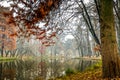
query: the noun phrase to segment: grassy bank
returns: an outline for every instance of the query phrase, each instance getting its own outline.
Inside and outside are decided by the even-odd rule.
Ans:
[[[73,59],[77,59],[88,60],[101,60],[101,56],[97,57],[77,57]]]
[[[14,57],[0,57],[0,61],[7,61],[16,60],[18,58]]]
[[[70,74],[68,71],[66,75],[67,76],[63,76],[55,79],[54,80],[103,80],[101,76],[102,74],[101,70],[102,72],[101,68],[102,70],[101,66],[102,68],[101,63],[101,61],[87,68],[85,71],[81,72],[74,73],[73,71],[73,74],[70,70]],[[52,80],[54,79],[50,79]]]
[[[120,80],[120,78],[108,79],[109,78],[103,79],[102,76],[102,62],[101,61],[89,67],[84,71],[83,72],[71,73],[71,71],[68,75],[67,73],[66,76],[64,76],[54,79],[49,79],[52,80]]]
[[[66,76],[59,78],[54,79],[56,80],[102,80],[101,77],[101,69],[99,69],[92,71],[88,71],[80,73],[73,74],[68,76]]]

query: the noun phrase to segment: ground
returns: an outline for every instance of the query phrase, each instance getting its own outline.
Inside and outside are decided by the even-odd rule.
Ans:
[[[92,71],[87,71],[79,73],[73,74],[66,76],[54,79],[57,80],[102,80],[101,75],[101,69],[97,69]]]
[[[101,60],[100,62],[86,69],[85,71],[81,72],[80,72],[69,74],[65,76],[60,77],[55,79],[49,79],[52,80],[120,80],[120,78],[110,79],[106,78],[108,79],[103,79],[102,76],[102,67],[101,63],[102,65]]]

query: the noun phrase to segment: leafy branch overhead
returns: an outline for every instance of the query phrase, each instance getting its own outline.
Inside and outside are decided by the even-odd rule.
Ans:
[[[17,22],[18,21],[23,21],[25,24],[26,25],[30,27],[30,25],[32,25],[38,23],[38,22],[43,20],[44,19],[49,19],[47,17],[49,13],[51,10],[56,10],[54,9],[58,8],[59,4],[60,4],[61,0],[16,0],[18,1],[14,0],[13,1],[14,4],[10,5],[12,6],[12,12],[15,13],[16,13],[16,18],[15,16]]]
[[[50,15],[49,15],[51,11],[56,11],[57,9],[60,5],[62,1],[63,0],[12,0],[12,3],[10,7],[10,12],[3,12],[4,16],[11,16],[13,17],[9,17],[8,22],[9,24],[13,24],[18,27],[16,29],[17,31],[16,32],[11,34],[11,36],[16,36],[20,37],[23,36],[29,40],[32,34],[36,39],[37,39],[41,40],[43,43],[44,45],[46,42],[46,40],[49,41],[49,45],[51,43],[53,44],[54,42],[52,41],[52,37],[56,37],[57,31],[58,33],[61,29],[56,26],[50,27],[52,26],[48,26],[48,24],[50,20]],[[45,27],[41,27],[39,26],[40,22],[46,23],[43,26]],[[44,41],[45,39],[45,43]]]
[[[14,20],[12,14],[13,13],[10,13],[8,8],[6,8],[0,7],[0,11],[1,9],[0,14],[0,46],[4,46],[4,48],[8,50],[15,49],[16,47],[16,36],[15,33],[16,35],[16,31],[15,24],[13,22]]]

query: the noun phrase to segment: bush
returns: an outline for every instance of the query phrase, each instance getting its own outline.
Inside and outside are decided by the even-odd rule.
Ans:
[[[75,74],[75,71],[72,69],[68,68],[65,72],[67,76],[68,75]]]
[[[85,69],[87,70],[84,71],[90,71],[95,69],[99,69],[101,67],[102,63],[101,61],[97,63],[92,65],[93,66],[91,66]]]

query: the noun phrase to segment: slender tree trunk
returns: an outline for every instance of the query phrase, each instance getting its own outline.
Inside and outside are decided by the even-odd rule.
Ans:
[[[80,49],[82,58],[84,55],[84,51],[83,53],[84,49],[83,44],[83,38],[81,41],[82,48],[81,46]]]
[[[84,56],[83,47],[78,47],[80,48],[81,56],[82,58]]]
[[[4,41],[2,42],[1,53],[1,57],[3,57],[4,47]]]
[[[86,37],[87,41],[87,49],[88,53],[87,51],[89,57],[93,56],[92,55],[91,47],[90,43],[89,34],[89,30],[87,28],[87,39]]]
[[[1,57],[3,57],[4,49],[4,44],[5,34],[2,34],[2,39],[1,52]],[[4,32],[5,31],[5,27],[2,27],[2,31]]]
[[[81,55],[79,46],[77,50],[78,50],[79,58]]]
[[[3,72],[3,68],[2,70],[3,67],[1,62],[0,65],[0,80],[4,80],[2,78]]]
[[[100,21],[101,25],[100,29],[101,27],[100,31],[101,41],[101,50],[102,60],[102,64],[103,78],[113,78],[119,76],[120,78],[120,67],[119,60],[118,51],[118,47],[116,37],[115,25],[114,21],[113,6],[113,0],[101,0]]]

